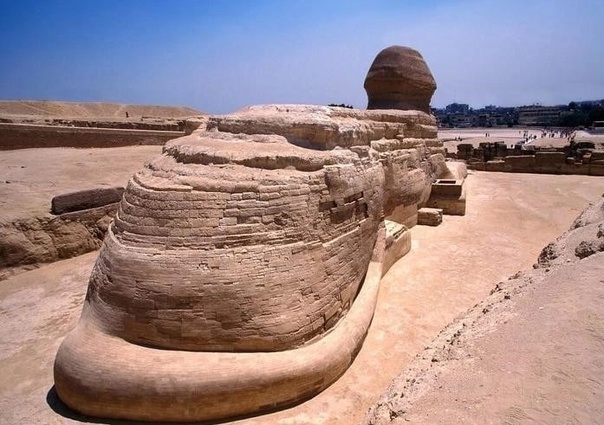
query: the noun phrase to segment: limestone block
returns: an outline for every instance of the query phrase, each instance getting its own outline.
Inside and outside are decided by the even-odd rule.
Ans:
[[[395,207],[392,211],[386,218],[390,221],[398,223],[410,228],[414,227],[417,223],[418,205],[414,203],[410,205],[400,205]]]
[[[445,163],[445,169],[436,175],[437,179],[443,179],[464,180],[467,176],[467,165],[465,161],[461,161],[447,160]]]
[[[560,174],[563,168],[566,163],[566,154],[563,152],[535,152],[535,167],[534,172],[543,173]]]
[[[83,190],[55,196],[51,202],[51,210],[53,214],[59,214],[93,208],[100,207],[108,204],[115,203],[120,201],[124,191],[124,187],[113,187],[111,188],[98,188]]]
[[[429,200],[425,203],[425,207],[442,209],[444,214],[451,215],[465,215],[466,203],[466,198],[464,180],[441,179],[432,184],[432,191]]]
[[[474,150],[474,146],[471,144],[466,143],[462,143],[457,145],[457,158],[465,160],[472,158]]]
[[[431,195],[440,196],[446,196],[457,197],[461,196],[463,180],[447,179],[437,179],[432,185],[432,190]]]
[[[485,163],[481,163],[484,165],[484,169],[487,171],[502,172],[509,172],[513,171],[513,167],[512,162],[507,162],[504,160],[490,160],[492,161],[488,161]]]
[[[384,257],[382,266],[383,268],[382,273],[385,274],[396,262],[410,251],[411,247],[411,233],[405,225],[389,220],[385,220],[385,227],[386,233]]]
[[[593,150],[595,151],[591,151],[591,160],[592,162],[597,161],[604,161],[604,151],[599,151]]]
[[[418,225],[436,226],[440,225],[442,222],[443,209],[437,208],[429,208],[425,207],[418,210]]]
[[[51,262],[83,254],[100,248],[104,236],[117,208],[117,204],[110,204],[101,207],[67,213],[58,216],[36,217],[16,220],[0,227],[0,277],[4,274],[3,268],[7,268],[22,265]]]
[[[589,173],[590,175],[599,176],[604,176],[604,163],[600,164],[590,164],[589,167]]]
[[[520,156],[507,156],[505,163],[515,172],[530,172],[534,169],[535,165],[535,155],[522,155]]]

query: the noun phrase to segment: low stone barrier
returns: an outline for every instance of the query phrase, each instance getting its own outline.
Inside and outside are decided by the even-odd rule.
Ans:
[[[110,188],[96,188],[68,193],[55,196],[51,201],[51,212],[56,215],[76,211],[99,207],[109,204],[116,203],[120,201],[124,192],[124,187],[114,187]]]
[[[136,145],[162,145],[172,139],[183,136],[186,132],[174,131],[136,130],[105,128],[95,128],[34,125],[6,123],[0,123],[0,150],[6,150],[32,148],[68,147],[84,148],[105,147],[114,147]]]

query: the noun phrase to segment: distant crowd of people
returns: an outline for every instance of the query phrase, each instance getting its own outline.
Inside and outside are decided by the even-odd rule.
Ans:
[[[543,129],[541,134],[541,138],[549,137],[552,138],[567,138],[569,141],[570,139],[574,133],[574,129],[552,129],[554,130],[547,129]]]

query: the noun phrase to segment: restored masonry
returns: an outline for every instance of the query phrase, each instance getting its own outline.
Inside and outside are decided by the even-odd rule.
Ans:
[[[436,179],[453,179],[459,188],[455,203],[465,202],[461,189],[466,170],[462,165],[449,169],[436,134],[435,117],[418,110],[384,109],[363,110],[303,105],[270,105],[250,107],[230,115],[211,117],[191,135],[168,141],[161,154],[130,179],[92,271],[81,320],[60,346],[55,363],[56,392],[69,407],[88,415],[139,420],[174,421],[215,420],[282,407],[306,399],[327,387],[346,370],[360,348],[372,318],[380,279],[390,266],[410,249],[409,227],[418,223],[418,210],[428,203]]]

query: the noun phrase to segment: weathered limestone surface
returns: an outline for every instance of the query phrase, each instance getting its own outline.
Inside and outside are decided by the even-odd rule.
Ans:
[[[418,224],[422,225],[433,226],[437,226],[441,224],[442,220],[443,210],[439,208],[429,208],[425,207],[418,210]]]
[[[55,216],[50,215],[20,218],[9,220],[0,220],[0,279],[6,278],[16,271],[32,267],[39,263],[47,263],[80,255],[100,248],[110,223],[114,216],[124,191],[123,187],[111,187],[109,188],[97,188],[67,193],[55,196],[51,201],[50,209]]]
[[[56,391],[67,405],[85,414],[132,419],[177,420],[207,420],[260,411],[298,401],[325,388],[345,370],[360,347],[372,315],[376,287],[383,270],[384,237],[379,237],[385,216],[398,220],[417,220],[417,208],[428,200],[433,180],[448,173],[433,116],[417,111],[365,111],[305,105],[273,105],[247,108],[233,115],[210,117],[206,128],[167,143],[163,153],[131,178],[93,270],[80,324],[60,347],[55,364]],[[398,234],[391,242],[403,255],[410,243]],[[150,365],[162,364],[157,373],[145,370]],[[375,293],[362,298],[363,290]]]
[[[447,162],[447,171],[440,174],[440,178],[432,184],[430,197],[425,205],[431,208],[442,209],[444,214],[451,215],[465,215],[466,209],[466,193],[464,183],[467,173],[466,163],[455,160],[454,162]]]
[[[385,220],[386,237],[385,242],[385,251],[382,266],[384,275],[391,268],[394,263],[408,253],[411,249],[412,242],[411,239],[411,234],[408,228],[403,224],[389,220]]]
[[[432,186],[432,192],[430,197],[426,204],[426,206],[431,208],[442,209],[443,213],[449,215],[465,215],[466,209],[466,192],[464,184],[464,180],[437,180]]]
[[[106,103],[43,101],[31,101],[0,101],[0,150],[8,150],[32,148],[67,147],[89,148],[94,147],[112,147],[136,145],[162,145],[174,138],[190,134],[204,122],[207,114],[190,108],[153,105],[135,105]]]
[[[461,144],[457,146],[457,158],[467,161],[469,168],[484,171],[527,173],[552,174],[571,174],[604,176],[604,151],[600,148],[596,148],[594,142],[584,141],[585,142],[573,143],[563,147],[542,149],[538,146],[531,146],[533,150],[523,150],[519,144],[513,149],[507,149],[505,142],[481,142],[478,148],[474,148],[472,144]]]
[[[431,98],[436,89],[436,83],[421,54],[413,49],[401,46],[391,46],[379,52],[369,70],[365,80],[364,86],[369,98],[367,109],[390,109],[417,110],[429,113]]]
[[[0,223],[0,280],[11,275],[13,267],[26,267],[39,263],[53,262],[83,254],[100,248],[106,232],[117,208],[117,202],[99,207],[62,214],[55,217],[51,216],[24,218],[5,223]]]

